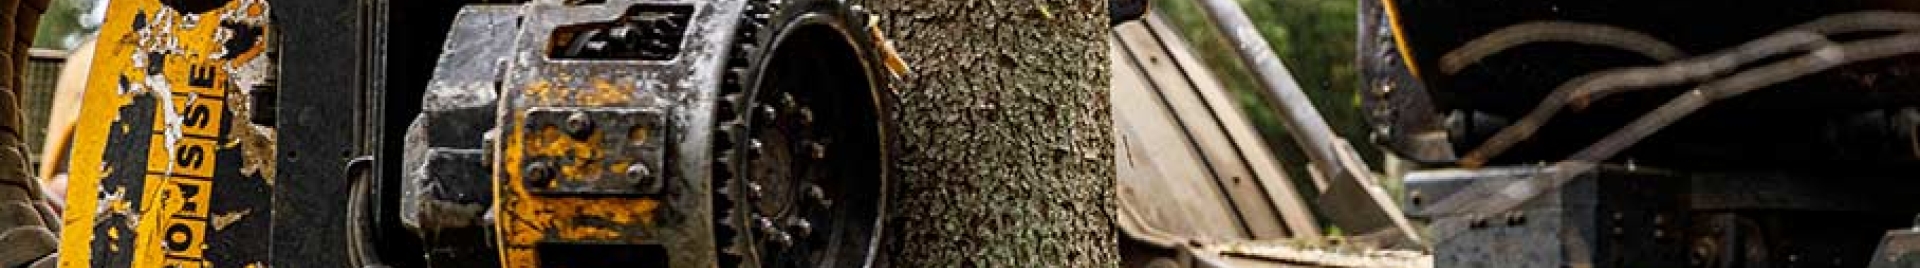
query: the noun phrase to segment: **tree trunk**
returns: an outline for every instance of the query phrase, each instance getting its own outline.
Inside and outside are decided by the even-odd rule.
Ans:
[[[1099,0],[945,0],[889,1],[865,0],[914,72],[898,85],[899,109],[890,117],[900,124],[898,161],[886,253],[893,265],[903,267],[981,266],[996,267],[1117,266],[1116,233],[1111,224],[1114,158],[1108,95],[1107,3]]]

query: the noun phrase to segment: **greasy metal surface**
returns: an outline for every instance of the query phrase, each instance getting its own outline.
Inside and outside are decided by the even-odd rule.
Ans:
[[[1183,41],[1172,34],[1159,16],[1148,16],[1144,21],[1114,27],[1115,71],[1113,99],[1116,107],[1161,107],[1157,109],[1116,109],[1116,128],[1125,162],[1120,163],[1121,198],[1137,198],[1154,209],[1145,212],[1164,228],[1186,234],[1221,238],[1256,238],[1317,237],[1319,233],[1313,214],[1300,197],[1291,180],[1280,171],[1280,164],[1226,95],[1225,88],[1199,64]]]
[[[403,169],[398,213],[400,221],[419,236],[427,267],[498,267],[500,263],[497,242],[492,239],[494,222],[484,217],[494,204],[493,163],[489,162],[490,147],[483,139],[495,126],[499,89],[503,73],[514,49],[513,40],[518,31],[519,6],[503,5],[475,5],[461,8],[456,15],[423,96],[421,112],[408,127],[401,164]]]
[[[1539,258],[1518,258],[1504,252],[1528,249],[1509,246],[1518,244],[1559,245],[1558,263],[1577,264],[1577,253],[1584,253],[1595,267],[1619,267],[1701,265],[1708,267],[1786,266],[1791,267],[1848,267],[1864,265],[1881,230],[1910,224],[1908,216],[1920,211],[1898,199],[1911,198],[1896,189],[1911,189],[1916,186],[1898,179],[1846,173],[1806,174],[1749,172],[1704,172],[1688,173],[1633,166],[1604,166],[1555,191],[1545,193],[1507,214],[1474,214],[1440,211],[1427,207],[1432,202],[1458,193],[1477,180],[1533,181],[1536,174],[1561,172],[1551,167],[1500,167],[1477,170],[1447,170],[1414,172],[1407,177],[1408,209],[1433,220],[1430,229],[1436,239],[1440,264],[1464,265],[1493,264],[1504,262],[1540,263]],[[1558,217],[1563,223],[1548,230],[1534,230],[1532,236],[1498,235],[1513,215],[1523,215],[1527,224],[1545,217]],[[1571,231],[1579,236],[1549,236]]]
[[[264,265],[275,267],[296,267],[331,264],[348,260],[345,223],[350,182],[346,169],[347,160],[364,153],[356,148],[362,140],[355,135],[371,125],[364,118],[368,109],[364,97],[372,80],[366,70],[372,49],[368,43],[369,29],[361,1],[285,1],[275,3],[275,10],[288,10],[274,15],[274,25],[283,31],[278,35],[279,85],[275,90],[275,121],[277,125],[277,149],[269,160],[277,165],[276,175],[269,181],[274,187],[272,224],[275,228],[271,261]]]
[[[482,109],[491,116],[498,101],[499,85],[504,79],[503,75],[517,49],[514,39],[518,32],[521,5],[470,5],[459,10],[442,47],[443,52],[437,59],[422,102],[423,114],[461,109]],[[464,142],[434,142],[433,146],[478,145]],[[451,138],[479,138],[471,135],[436,135]],[[488,122],[474,122],[488,126],[479,129],[489,129],[492,123]]]
[[[526,113],[521,128],[523,143],[521,154],[527,180],[523,181],[528,192],[538,195],[658,195],[663,187],[659,171],[666,157],[663,153],[668,146],[662,142],[674,131],[664,119],[662,111],[636,108],[546,108],[530,108]],[[601,226],[605,228],[615,228],[619,226]]]
[[[1446,127],[1445,114],[1435,106],[1426,86],[1421,83],[1397,43],[1390,2],[1385,0],[1360,0],[1357,60],[1363,80],[1361,87],[1361,105],[1372,128],[1369,141],[1380,145],[1400,157],[1423,163],[1441,163],[1450,162],[1457,158]]]
[[[693,7],[686,5],[672,5],[639,4],[631,7],[626,17],[608,22],[567,25],[555,30],[547,48],[549,57],[559,59],[607,60],[669,60],[679,54]]]
[[[406,134],[406,146],[402,161],[403,177],[399,212],[404,223],[414,228],[423,228],[419,221],[424,201],[434,200],[432,192],[435,184],[487,184],[485,197],[475,204],[484,207],[492,206],[491,168],[462,176],[437,176],[459,174],[454,171],[423,168],[432,159],[428,151],[439,149],[465,149],[482,150],[486,147],[482,140],[484,133],[493,129],[498,98],[498,85],[504,78],[500,76],[513,48],[512,39],[517,32],[518,6],[471,6],[460,9],[448,37],[422,101],[422,113],[413,120]],[[444,181],[428,181],[438,177]]]
[[[1911,228],[1909,229],[1888,231],[1881,242],[1872,259],[1867,267],[1874,268],[1907,268],[1920,267],[1920,228]]]
[[[1428,227],[1434,240],[1435,262],[1438,267],[1558,267],[1574,262],[1564,254],[1575,249],[1567,249],[1560,232],[1577,230],[1567,225],[1581,223],[1567,219],[1570,214],[1587,206],[1576,208],[1564,208],[1560,192],[1544,195],[1524,208],[1516,211],[1514,215],[1521,215],[1526,220],[1510,224],[1504,220],[1504,215],[1487,216],[1479,215],[1431,217]],[[1451,171],[1430,175],[1417,172],[1406,176],[1405,183],[1413,204],[1405,209],[1417,212],[1427,196],[1447,196],[1467,184],[1477,180],[1515,180],[1538,171],[1532,168],[1514,168],[1468,171]],[[1429,216],[1412,213],[1408,215]],[[1569,186],[1568,191],[1576,190]]]
[[[154,1],[116,1],[109,4],[99,48],[76,129],[68,201],[70,209],[64,216],[67,231],[61,239],[62,266],[75,267],[245,266],[263,264],[268,255],[271,183],[259,169],[271,169],[243,159],[263,157],[243,144],[272,138],[258,135],[263,127],[247,124],[244,92],[263,82],[268,70],[268,7],[264,1],[237,0],[201,14],[182,14]]]
[[[728,45],[734,42],[732,33],[743,1],[648,1],[649,5],[686,5],[694,7],[681,52],[670,60],[584,60],[548,58],[556,28],[620,20],[637,1],[615,1],[594,5],[568,5],[550,1],[530,3],[523,7],[524,16],[502,90],[500,126],[525,126],[535,108],[553,111],[583,111],[626,107],[657,110],[675,133],[664,137],[663,144],[711,144],[711,113],[686,111],[711,111]],[[708,180],[709,148],[702,146],[667,146],[665,155],[674,155],[654,171],[666,179],[664,191],[672,194],[653,196],[560,196],[536,194],[529,186],[529,169],[539,170],[526,152],[551,146],[543,142],[560,130],[530,132],[524,127],[501,128],[501,142],[495,147],[496,213],[503,267],[531,267],[538,264],[537,256],[551,256],[565,252],[539,253],[535,246],[542,244],[662,245],[667,253],[670,267],[713,267],[713,248]],[[586,138],[622,129],[594,129],[580,134]]]
[[[420,183],[422,189],[406,197],[418,207],[402,207],[403,212],[410,209],[414,213],[399,215],[404,219],[410,219],[418,234],[425,252],[426,265],[434,267],[495,267],[499,266],[498,249],[490,238],[493,224],[485,219],[493,200],[493,183],[484,179],[491,169],[483,159],[484,151],[477,149],[431,148],[424,154],[425,161],[418,169],[408,170],[409,180]]]

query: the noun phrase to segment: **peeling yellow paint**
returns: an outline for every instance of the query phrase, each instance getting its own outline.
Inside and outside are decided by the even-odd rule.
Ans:
[[[70,167],[101,167],[70,169],[67,203],[71,209],[62,218],[65,231],[61,233],[60,260],[62,267],[123,266],[137,267],[206,266],[204,259],[213,179],[212,170],[225,125],[221,107],[233,102],[224,99],[227,90],[241,86],[232,84],[234,69],[241,64],[265,62],[264,51],[272,29],[267,24],[271,11],[264,0],[235,0],[201,14],[183,14],[166,7],[160,0],[108,1],[106,22],[101,25],[99,45],[86,84],[81,111],[74,125]],[[121,113],[137,99],[152,99],[155,106],[153,136],[110,138],[134,133],[135,128],[148,128],[124,123]],[[104,162],[107,145],[149,142],[147,158],[146,164]],[[131,241],[135,245],[124,250],[112,243],[105,249],[119,256],[131,256],[132,263],[94,263],[93,245],[94,240]],[[144,171],[144,177],[136,177],[140,200],[128,200],[126,185],[102,185],[102,180],[116,171]],[[227,25],[257,26],[260,37],[238,51],[226,51],[238,33]],[[117,218],[122,226],[94,228]]]
[[[598,169],[605,156],[603,149],[597,145],[607,136],[599,130],[583,139],[576,140],[556,127],[547,126],[528,133],[522,131],[526,128],[512,128],[501,153],[504,165],[494,171],[504,177],[504,183],[496,184],[496,207],[500,216],[498,228],[505,267],[531,267],[535,254],[533,250],[537,243],[554,239],[582,241],[619,241],[639,238],[629,237],[617,230],[585,224],[581,221],[588,220],[625,226],[654,226],[653,216],[661,204],[659,200],[643,198],[586,197],[570,196],[534,196],[525,186],[521,172],[526,160],[532,157],[559,157],[576,159],[570,165],[558,167],[562,177],[568,180],[577,180],[594,177],[602,172],[619,172],[633,163],[611,163],[613,170]],[[525,113],[515,113],[515,122],[525,122]]]

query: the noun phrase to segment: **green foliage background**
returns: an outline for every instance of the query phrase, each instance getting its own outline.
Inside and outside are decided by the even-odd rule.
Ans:
[[[64,50],[71,49],[69,41],[78,35],[92,34],[99,27],[95,25],[88,25],[82,22],[82,16],[94,5],[103,5],[106,1],[76,0],[51,0],[47,11],[42,14],[33,43],[33,47]]]
[[[1239,0],[1238,2],[1292,73],[1318,110],[1324,115],[1337,133],[1348,140],[1376,170],[1380,170],[1381,156],[1368,139],[1368,130],[1360,106],[1358,68],[1355,64],[1358,0]],[[1260,95],[1263,90],[1223,37],[1199,11],[1195,0],[1155,0],[1153,11],[1173,22],[1225,85],[1233,91],[1240,107],[1257,126],[1268,143],[1282,159],[1292,177],[1297,180],[1308,178],[1304,167],[1307,161],[1286,131],[1275,107],[1265,101]]]

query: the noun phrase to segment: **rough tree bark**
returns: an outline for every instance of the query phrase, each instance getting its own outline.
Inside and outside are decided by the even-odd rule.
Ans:
[[[902,267],[1002,267],[1117,266],[1116,233],[1111,224],[1114,159],[1108,95],[1107,3],[1102,0],[859,0],[880,17],[881,26],[914,70],[898,89],[900,108],[891,117],[901,125],[899,161],[896,170],[887,251],[891,264]]]

